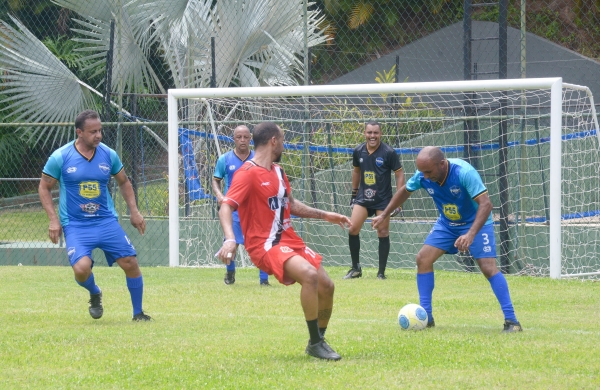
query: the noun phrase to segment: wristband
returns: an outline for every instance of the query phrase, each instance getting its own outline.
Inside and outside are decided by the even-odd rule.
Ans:
[[[226,239],[222,242],[226,243],[224,242],[236,242],[236,240],[234,239]]]

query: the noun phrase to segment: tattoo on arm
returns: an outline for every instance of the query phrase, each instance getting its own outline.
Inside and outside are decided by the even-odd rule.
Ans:
[[[323,219],[325,216],[325,212],[321,210],[310,207],[295,199],[290,196],[290,211],[292,215],[303,218],[308,218]]]

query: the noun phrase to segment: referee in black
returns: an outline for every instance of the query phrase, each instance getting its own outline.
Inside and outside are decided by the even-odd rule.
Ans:
[[[364,134],[366,142],[358,145],[353,152],[352,191],[351,203],[352,211],[351,217],[352,225],[349,230],[349,245],[352,262],[352,267],[343,279],[359,278],[363,275],[359,260],[360,254],[360,230],[367,217],[381,214],[390,201],[393,195],[391,183],[391,173],[394,173],[396,181],[396,189],[401,188],[405,183],[405,176],[398,156],[393,148],[381,141],[382,132],[380,123],[373,121],[366,122]],[[388,218],[376,228],[379,239],[379,266],[377,279],[386,279],[385,270],[390,249],[389,230],[390,219]]]

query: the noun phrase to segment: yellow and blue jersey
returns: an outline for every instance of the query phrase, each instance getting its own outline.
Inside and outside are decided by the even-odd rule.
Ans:
[[[43,169],[43,174],[58,180],[60,185],[59,206],[59,217],[62,226],[78,226],[87,225],[93,220],[98,222],[110,219],[118,220],[113,201],[108,190],[108,185],[111,175],[117,175],[123,168],[123,164],[115,151],[104,144],[100,143],[89,160],[78,151],[74,140],[53,152]]]
[[[475,199],[488,192],[478,172],[468,163],[460,159],[449,158],[448,160],[448,170],[444,179],[440,182],[433,182],[429,179],[425,179],[423,173],[417,170],[413,176],[407,182],[406,187],[407,191],[412,192],[422,188],[426,190],[432,198],[440,214],[439,222],[449,227],[463,226],[473,224],[478,209],[478,205]],[[493,223],[491,212],[485,224],[486,226]]]

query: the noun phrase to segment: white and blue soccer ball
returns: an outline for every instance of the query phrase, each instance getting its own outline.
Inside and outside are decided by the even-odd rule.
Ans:
[[[398,322],[400,326],[403,330],[420,330],[425,329],[428,323],[428,317],[427,313],[424,308],[417,304],[412,303],[408,304],[401,308],[398,315]]]

